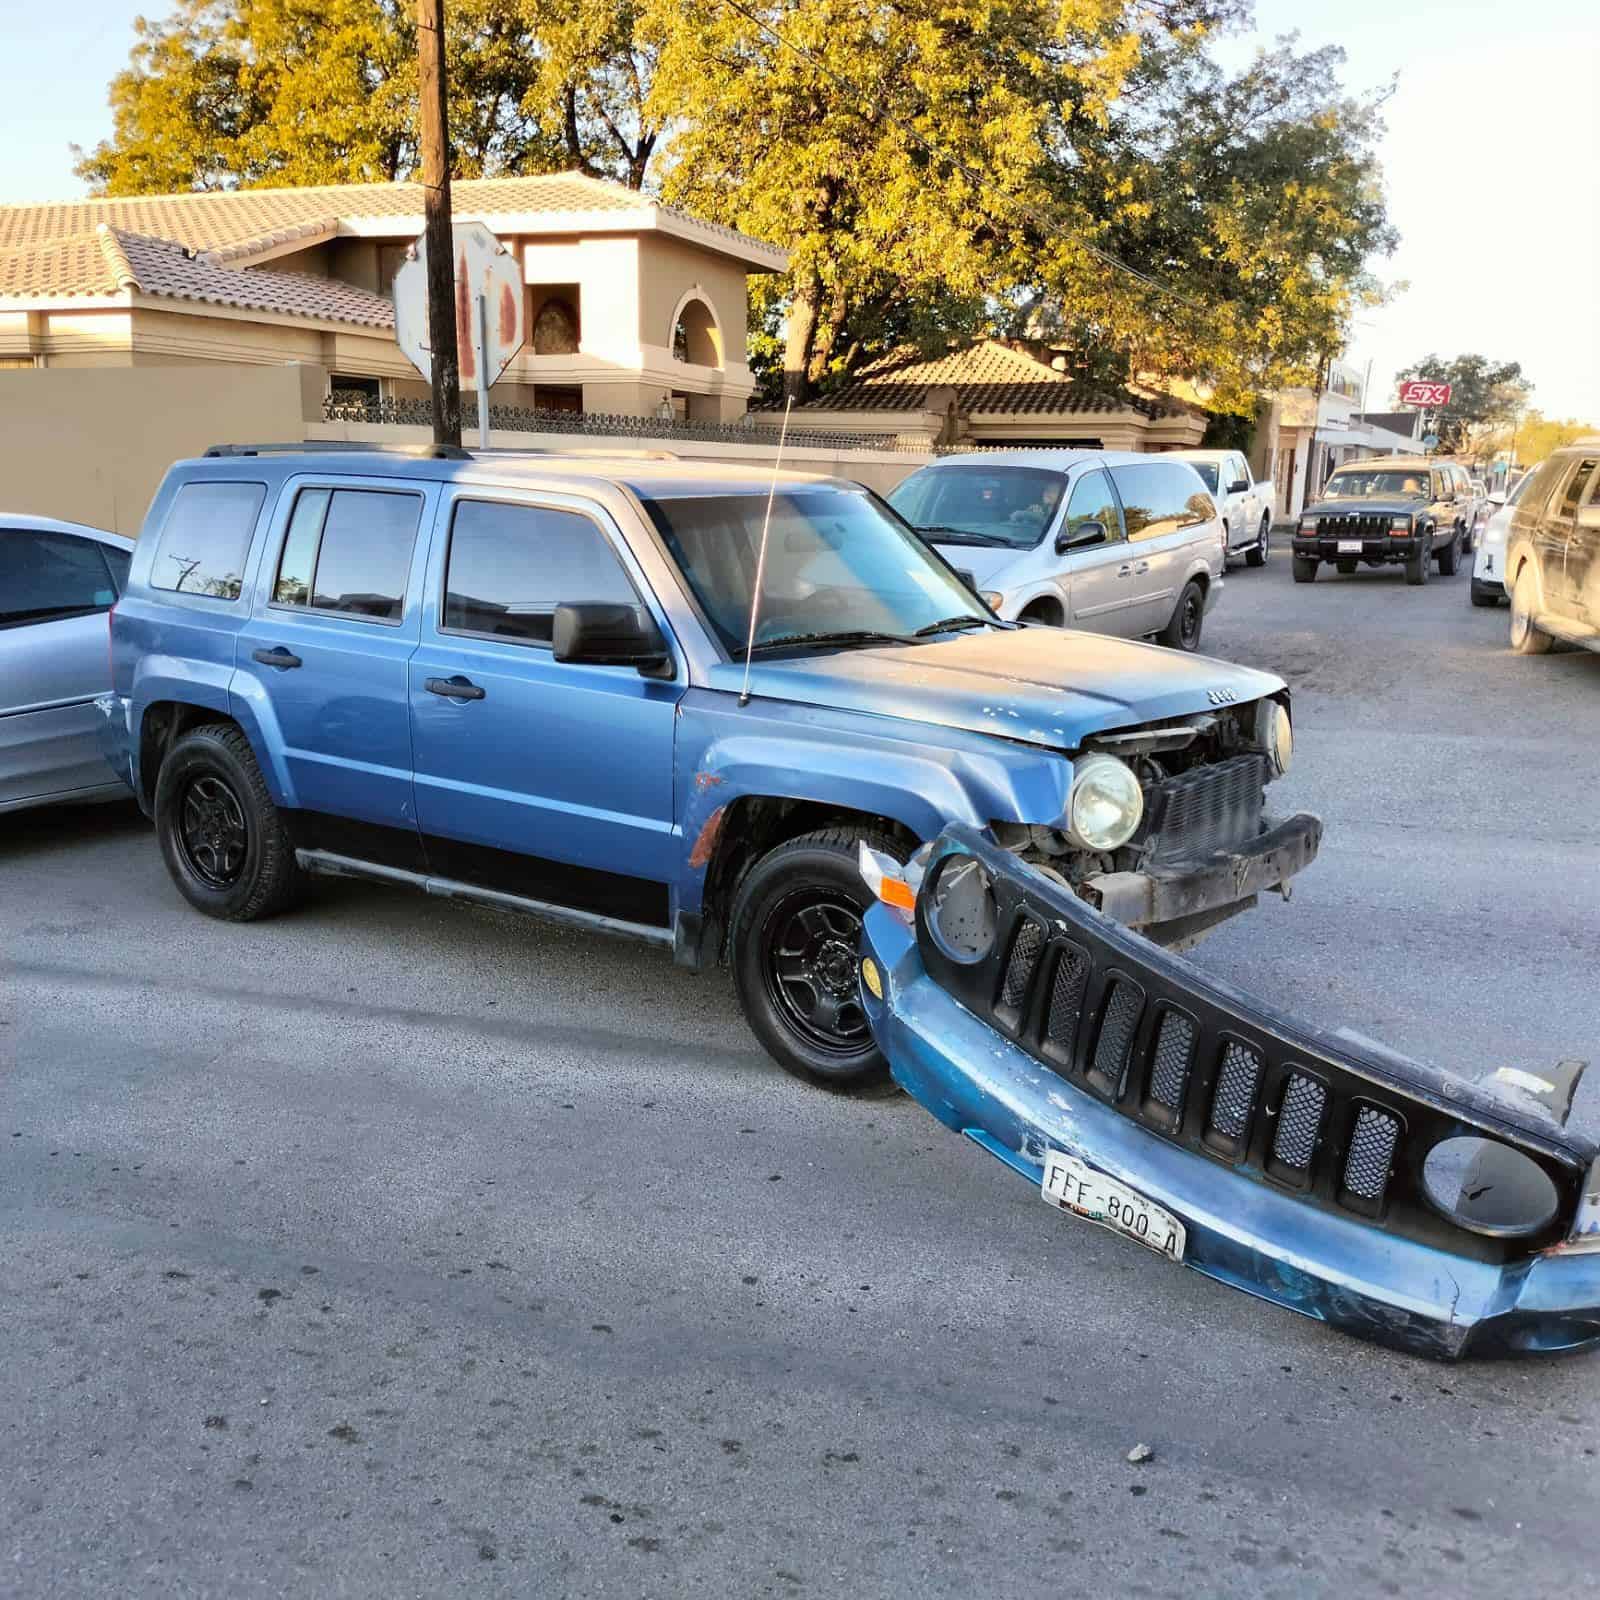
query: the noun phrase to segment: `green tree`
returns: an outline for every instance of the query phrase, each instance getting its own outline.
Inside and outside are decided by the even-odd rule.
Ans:
[[[1398,373],[1397,385],[1413,378],[1452,384],[1451,403],[1435,416],[1440,452],[1450,454],[1473,454],[1477,437],[1510,423],[1526,406],[1531,389],[1518,362],[1496,362],[1475,353],[1448,359],[1431,353]]]

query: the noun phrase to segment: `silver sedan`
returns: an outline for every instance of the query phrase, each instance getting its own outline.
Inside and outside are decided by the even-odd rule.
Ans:
[[[0,813],[37,805],[88,802],[127,797],[127,787],[115,779],[99,749],[94,698],[111,688],[107,615],[125,586],[134,541],[121,535],[65,521],[0,513]]]

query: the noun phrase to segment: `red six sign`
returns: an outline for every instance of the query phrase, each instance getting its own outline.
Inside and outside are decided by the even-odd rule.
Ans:
[[[1399,404],[1423,408],[1441,408],[1448,405],[1452,394],[1452,384],[1420,380],[1409,380],[1401,384],[1399,392]]]

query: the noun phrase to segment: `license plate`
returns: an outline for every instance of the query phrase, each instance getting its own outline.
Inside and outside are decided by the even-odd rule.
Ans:
[[[1342,554],[1361,554],[1364,548],[1363,541],[1342,539],[1337,542],[1337,551]]]
[[[1135,1240],[1174,1261],[1182,1261],[1186,1245],[1186,1229],[1177,1218],[1118,1181],[1085,1165],[1080,1159],[1053,1150],[1047,1155],[1041,1192],[1046,1203],[1074,1213]]]

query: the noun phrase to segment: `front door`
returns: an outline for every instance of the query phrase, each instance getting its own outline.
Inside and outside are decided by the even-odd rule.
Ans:
[[[259,726],[273,726],[294,791],[290,827],[298,844],[411,870],[423,865],[414,811],[407,665],[419,639],[422,571],[434,487],[397,489],[386,479],[319,482],[309,477],[291,480],[275,513],[251,615],[240,635],[233,688]]]
[[[557,662],[551,652],[552,613],[560,603],[601,602],[640,604],[646,591],[608,517],[585,502],[553,496],[539,505],[494,498],[492,491],[460,490],[443,511],[449,537],[436,538],[423,640],[409,667],[417,811],[431,873],[628,922],[665,926],[680,849],[674,828],[673,759],[677,702],[685,689],[680,676],[652,678],[631,667]]]
[[[1102,542],[1074,549],[1069,546],[1062,558],[1062,580],[1068,591],[1071,626],[1105,633],[1137,636],[1130,608],[1133,600],[1132,566],[1120,510],[1105,471],[1097,467],[1078,476],[1071,491],[1062,527],[1068,542],[1085,523],[1098,523],[1106,534]]]

